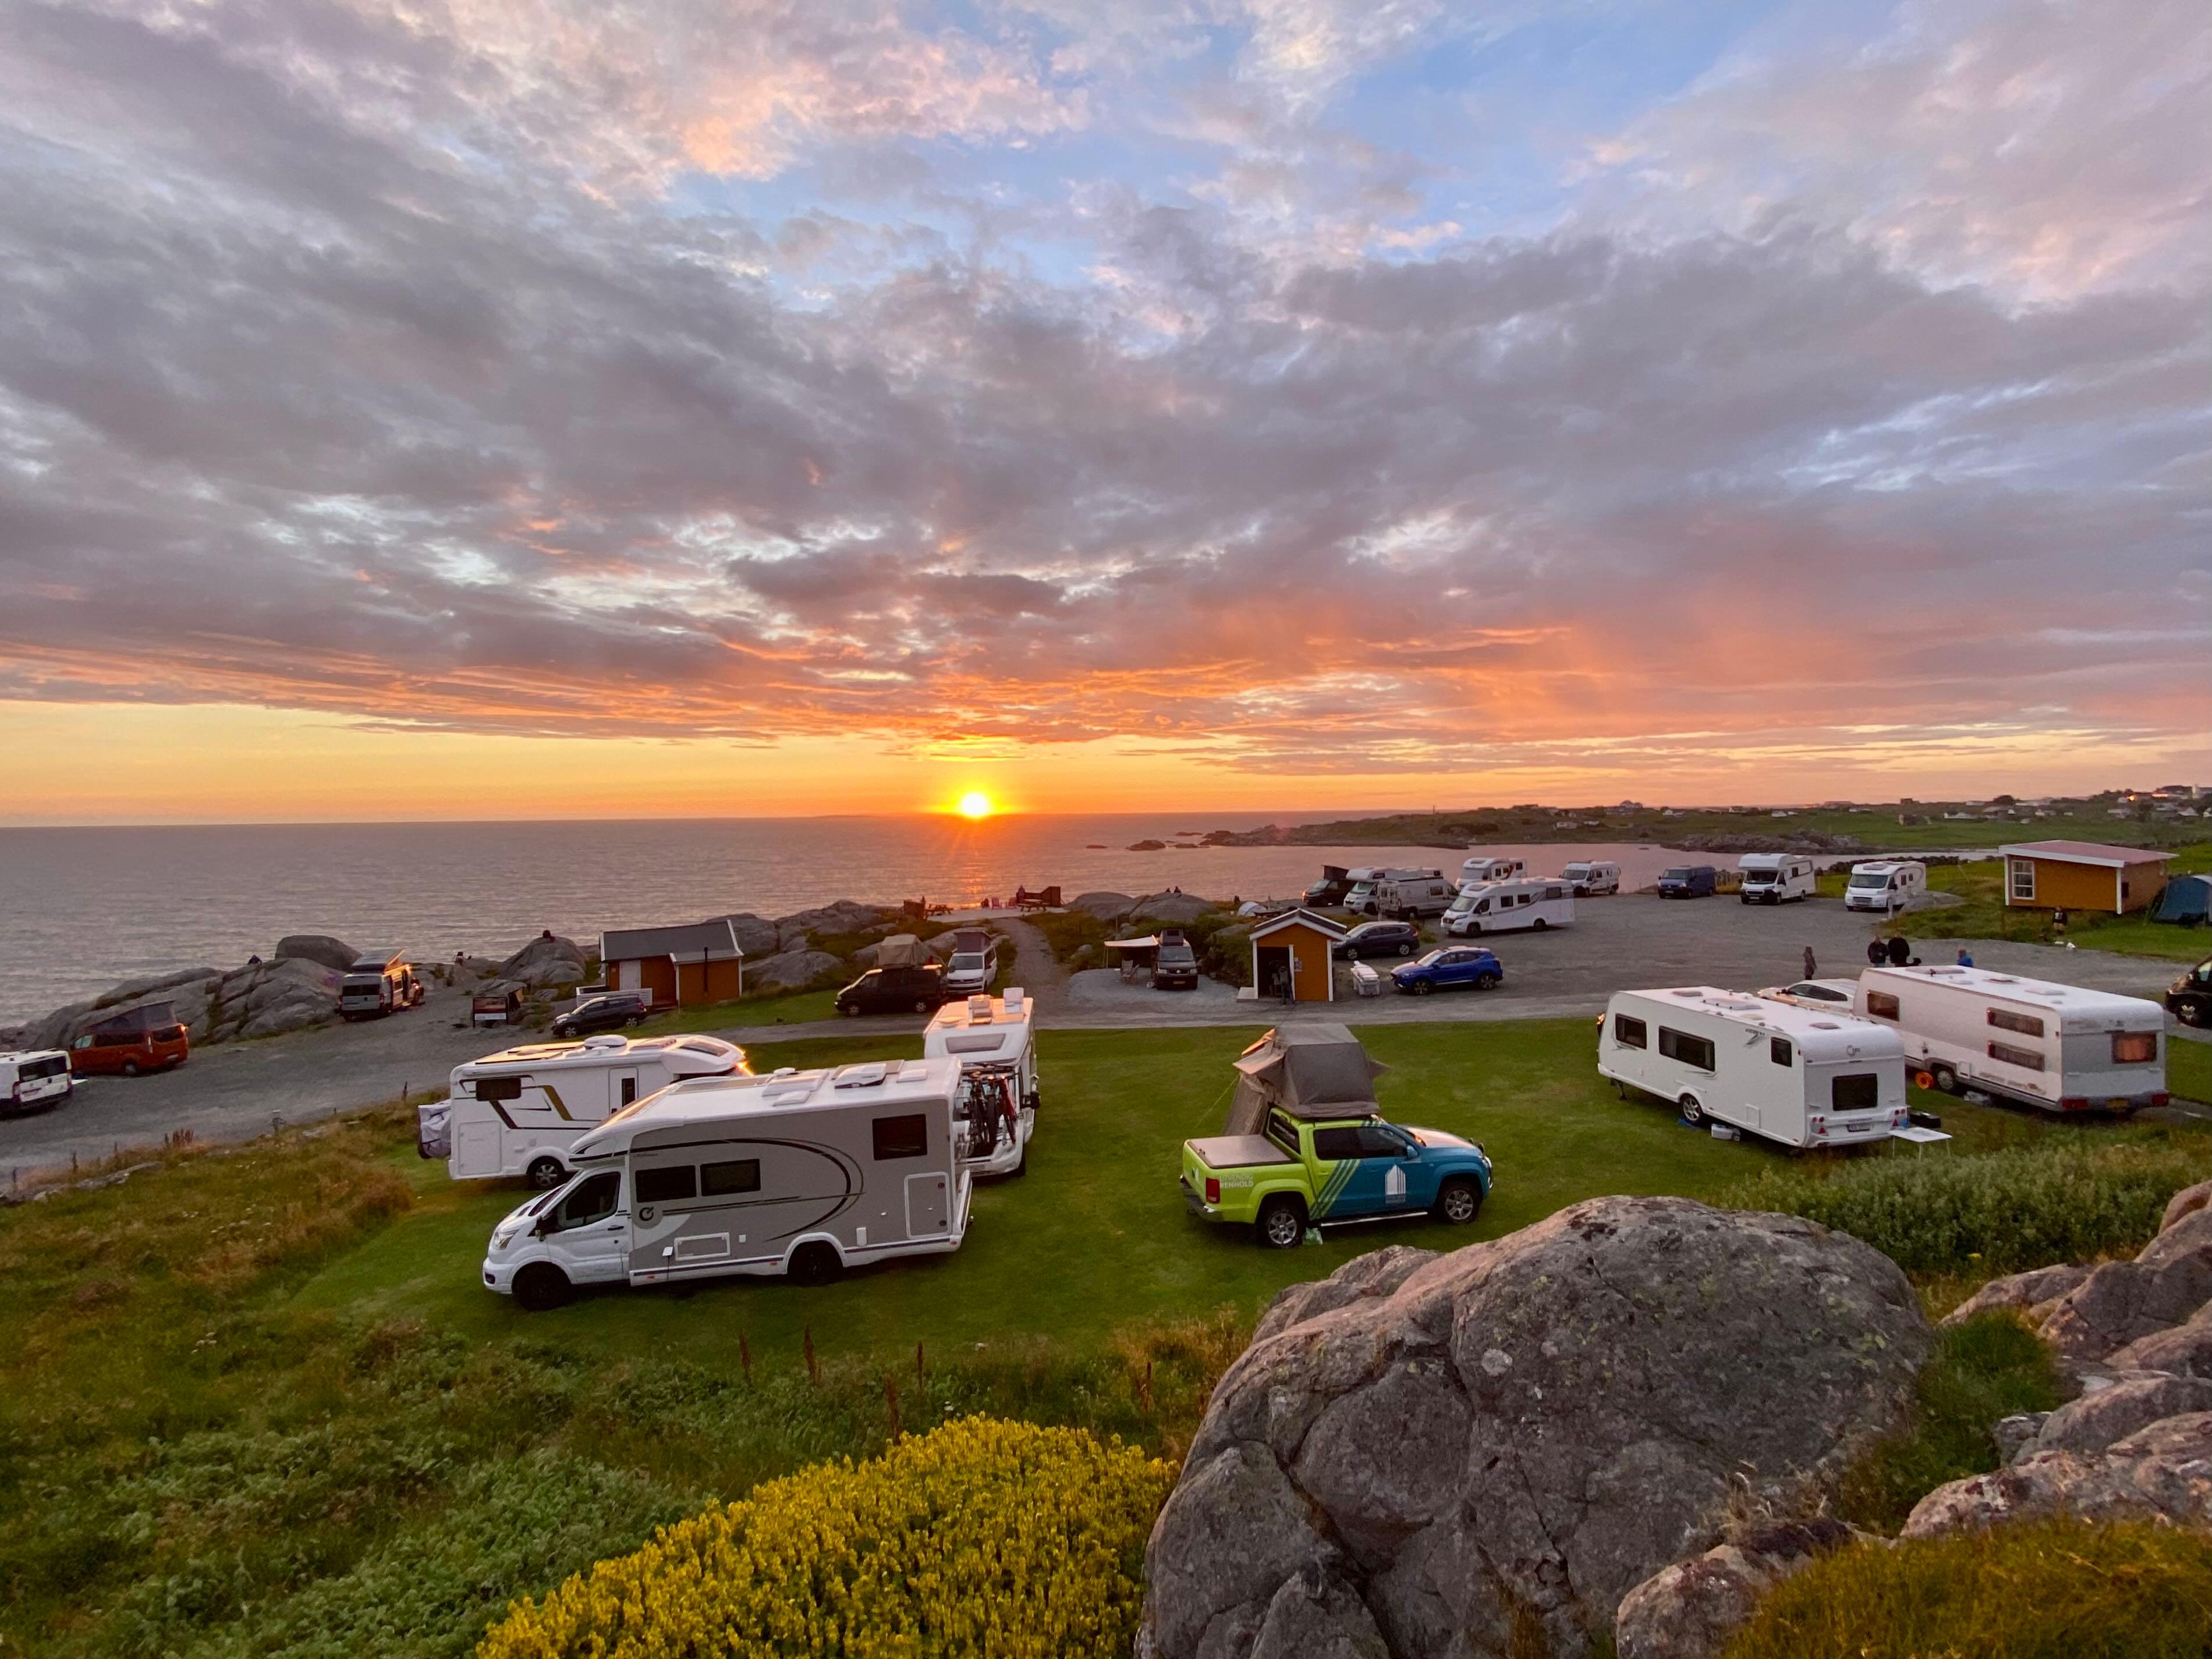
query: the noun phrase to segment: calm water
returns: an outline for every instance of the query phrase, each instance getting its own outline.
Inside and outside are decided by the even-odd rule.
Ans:
[[[425,958],[508,952],[544,928],[585,939],[608,927],[689,921],[733,910],[781,915],[842,897],[882,902],[925,896],[957,904],[1012,894],[1017,884],[1146,893],[1173,885],[1215,897],[1292,896],[1327,863],[1439,866],[1455,878],[1459,857],[1443,849],[1285,848],[1125,851],[1133,842],[1302,820],[1285,813],[1188,817],[1022,815],[975,823],[940,817],[512,823],[218,826],[0,830],[0,1021],[25,1018],[128,979],[199,965],[233,967],[289,933],[329,933],[362,947],[395,945]],[[1526,859],[1541,874],[1575,857],[1616,859],[1632,886],[1651,880],[1670,856],[1656,847],[1538,847],[1484,848]]]

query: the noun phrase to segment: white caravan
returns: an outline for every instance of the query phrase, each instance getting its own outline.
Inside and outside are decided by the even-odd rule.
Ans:
[[[495,1229],[483,1267],[483,1284],[533,1311],[560,1304],[578,1285],[645,1285],[732,1275],[786,1275],[805,1283],[827,1283],[850,1265],[957,1249],[968,1225],[972,1182],[959,1158],[952,1111],[960,1069],[955,1059],[869,1062],[825,1070],[686,1079],[642,1100],[580,1137],[571,1150],[579,1174],[559,1188],[518,1207]]]
[[[961,1075],[953,1109],[963,1164],[977,1177],[1024,1174],[1027,1148],[1033,1136],[1039,1100],[1038,1076],[1032,1022],[1033,1006],[1020,988],[1009,987],[1003,1000],[980,995],[941,1006],[924,1032],[925,1059],[950,1056],[958,1060]]]
[[[1538,878],[1470,885],[1462,890],[1444,915],[1443,931],[1450,937],[1469,937],[1518,930],[1541,931],[1574,922],[1574,896],[1564,878]]]
[[[1559,879],[1567,884],[1575,896],[1585,896],[1618,894],[1620,884],[1620,870],[1618,864],[1611,861],[1577,861],[1565,865]]]
[[[1460,884],[1462,890],[1470,884],[1482,884],[1510,880],[1526,875],[1526,864],[1522,860],[1488,856],[1476,856],[1467,859],[1462,866]]]
[[[68,1052],[62,1050],[33,1050],[0,1054],[0,1104],[13,1111],[64,1101],[73,1094],[73,1076]]]
[[[1875,1144],[1908,1125],[1905,1053],[1897,1032],[1844,1013],[1830,1014],[1705,986],[1618,993],[1610,999],[1598,1048],[1598,1069],[1604,1077],[1674,1102],[1690,1124],[1715,1121],[1792,1147]]]
[[[453,1068],[447,1099],[418,1108],[418,1153],[425,1158],[443,1158],[456,1181],[525,1176],[537,1187],[550,1188],[568,1180],[570,1148],[580,1135],[632,1103],[682,1079],[745,1073],[744,1051],[720,1039],[696,1034],[638,1040],[604,1033],[577,1042],[538,1043],[509,1048]]]
[[[1741,902],[1746,904],[1759,902],[1774,906],[1786,901],[1806,901],[1815,896],[1816,870],[1812,860],[1794,854],[1743,854],[1739,862]]]
[[[1960,966],[1869,967],[1858,980],[1854,1012],[1896,1028],[1909,1056],[1930,1086],[1954,1092],[1971,1087],[2054,1110],[2106,1108],[2118,1112],[2167,1102],[2162,1044],[2164,1010],[2149,1000]]]
[[[1879,911],[1887,915],[1906,908],[1912,898],[1927,891],[1927,875],[1924,863],[1909,861],[1869,861],[1853,866],[1847,880],[1844,898],[1846,909],[1858,911]]]

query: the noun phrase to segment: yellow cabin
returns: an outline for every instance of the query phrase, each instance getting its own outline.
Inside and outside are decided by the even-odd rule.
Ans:
[[[2073,841],[2056,840],[2002,847],[2000,851],[2005,861],[2005,902],[2008,908],[2076,910],[2124,915],[2144,910],[2154,902],[2165,884],[2167,855],[2153,850]]]
[[[1282,986],[1287,981],[1291,1001],[1320,1002],[1334,1000],[1334,948],[1348,930],[1330,919],[1296,908],[1263,921],[1251,931],[1254,982],[1261,998],[1280,997]]]

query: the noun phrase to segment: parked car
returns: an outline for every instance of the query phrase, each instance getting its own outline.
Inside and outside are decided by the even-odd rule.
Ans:
[[[1155,956],[1151,981],[1153,989],[1196,989],[1200,979],[1196,952],[1185,937],[1176,933],[1164,933]]]
[[[1188,1212],[1206,1221],[1251,1224],[1262,1248],[1286,1249],[1298,1244],[1312,1224],[1413,1214],[1461,1225],[1474,1221],[1492,1182],[1492,1165],[1481,1145],[1433,1129],[1397,1126],[1371,1115],[1321,1121],[1300,1121],[1281,1108],[1271,1108],[1261,1134],[1219,1136],[1185,1141],[1180,1186]]]
[[[1352,885],[1346,867],[1323,865],[1322,877],[1309,885],[1303,894],[1303,902],[1310,908],[1325,908],[1342,904]]]
[[[1412,923],[1395,921],[1376,921],[1357,926],[1334,945],[1333,953],[1338,959],[1356,960],[1371,957],[1412,957],[1421,946],[1419,930]]]
[[[1714,896],[1717,884],[1717,870],[1710,865],[1671,867],[1662,872],[1656,884],[1658,896],[1663,898],[1691,898]]]
[[[1756,993],[1759,997],[1817,1011],[1850,1013],[1856,989],[1856,981],[1845,979],[1825,979],[1797,981],[1785,987],[1764,988]]]
[[[60,1050],[31,1050],[0,1054],[0,1109],[23,1110],[43,1105],[56,1105],[68,1100],[74,1090],[69,1054]]]
[[[1485,991],[1502,982],[1504,972],[1498,958],[1486,947],[1455,945],[1432,951],[1418,960],[1394,968],[1389,974],[1395,989],[1403,994],[1426,995],[1441,989],[1468,988]]]
[[[634,991],[611,991],[580,1000],[574,1007],[555,1018],[551,1029],[556,1036],[575,1037],[641,1024],[651,1015],[650,1002],[643,993]]]
[[[2165,1007],[2184,1024],[2201,1027],[2212,1024],[2212,958],[2209,958],[2177,977],[2170,985],[2164,999]]]
[[[941,969],[934,963],[872,969],[838,992],[835,1005],[839,1013],[848,1016],[878,1013],[933,1012],[946,1000]]]
[[[70,1050],[70,1068],[75,1075],[115,1074],[132,1077],[181,1065],[189,1058],[190,1044],[185,1026],[177,1021],[170,1003],[149,1004],[108,1017],[72,1040]]]

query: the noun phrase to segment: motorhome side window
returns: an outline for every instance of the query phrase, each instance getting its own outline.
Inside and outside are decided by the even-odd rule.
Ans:
[[[1869,1016],[1894,1021],[1900,1017],[1899,1000],[1894,994],[1876,991],[1869,991],[1866,1000],[1866,1011]]]
[[[2045,1069],[2045,1057],[2039,1052],[1993,1041],[1987,1044],[1987,1052],[1990,1058],[2015,1066],[2039,1072]]]
[[[2154,1062],[2158,1057],[2158,1036],[2151,1032],[2114,1032],[2111,1039],[2112,1059],[2114,1064],[2140,1064]]]
[[[1698,1069],[1711,1072],[1715,1070],[1715,1045],[1711,1039],[1679,1031],[1662,1025],[1659,1031],[1659,1051],[1662,1055]]]
[[[1880,1105],[1880,1079],[1876,1073],[1837,1075],[1832,1081],[1831,1109],[1839,1113],[1873,1110]]]
[[[1647,1028],[1644,1021],[1623,1015],[1616,1015],[1614,1018],[1614,1038],[1621,1046],[1644,1048],[1648,1047]]]
[[[1301,1154],[1297,1130],[1281,1112],[1270,1112],[1265,1131],[1266,1137],[1295,1158]]]
[[[484,1077],[475,1079],[474,1087],[475,1099],[484,1102],[496,1102],[519,1099],[523,1092],[523,1085],[520,1078],[503,1077]]]
[[[719,1196],[756,1192],[761,1189],[760,1160],[744,1159],[704,1164],[701,1169],[701,1188],[704,1196]]]
[[[620,1176],[613,1171],[592,1176],[572,1191],[554,1212],[549,1231],[562,1231],[599,1221],[614,1212],[618,1200]]]
[[[928,1148],[927,1116],[920,1113],[875,1119],[872,1123],[873,1158],[878,1162],[927,1157]]]
[[[688,1164],[680,1167],[637,1170],[634,1175],[635,1200],[640,1204],[659,1203],[688,1200],[696,1197],[696,1172],[695,1167]]]
[[[1776,1036],[1770,1039],[1770,1059],[1775,1065],[1788,1067],[1793,1064],[1794,1056],[1792,1043],[1785,1037]]]
[[[2039,1038],[2045,1035],[2045,1023],[2040,1018],[1992,1008],[1987,1011],[1987,1024],[1992,1027]]]
[[[635,1103],[636,1097],[637,1082],[635,1077],[624,1077],[620,1080],[619,1095],[619,1106],[627,1107]]]

